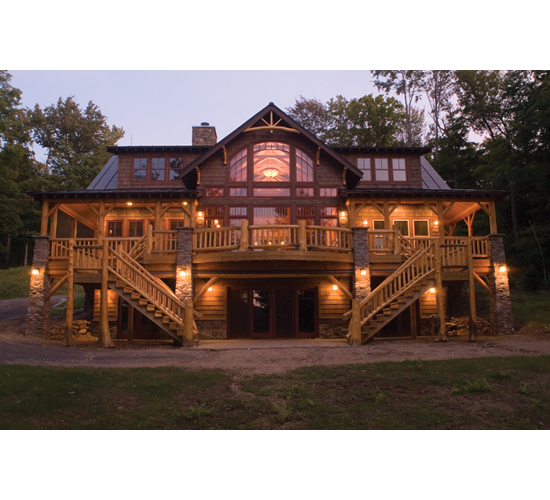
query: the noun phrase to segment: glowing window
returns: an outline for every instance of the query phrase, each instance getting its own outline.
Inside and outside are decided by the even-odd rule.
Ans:
[[[222,187],[210,187],[206,188],[205,193],[207,197],[223,197],[224,195],[224,188]]]
[[[265,225],[269,224],[282,225],[289,224],[290,220],[289,213],[290,211],[288,207],[254,207],[254,225]]]
[[[314,188],[297,187],[296,190],[296,196],[299,197],[313,197],[314,195]]]
[[[232,182],[247,182],[247,149],[243,149],[232,158],[230,162],[229,175],[229,180]]]
[[[254,182],[290,182],[290,150],[289,145],[281,143],[271,142],[256,144],[254,147]]]
[[[314,173],[313,160],[307,155],[302,151],[296,148],[296,182],[314,182]]]

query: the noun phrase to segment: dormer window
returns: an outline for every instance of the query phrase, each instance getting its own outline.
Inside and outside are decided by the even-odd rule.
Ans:
[[[174,181],[178,181],[180,172],[183,167],[184,162],[182,157],[157,156],[159,157],[133,157],[133,168],[132,177],[133,181],[151,181],[155,182]]]
[[[361,181],[371,181],[372,179],[371,164],[371,158],[365,157],[359,157],[361,158],[357,158],[357,167],[362,171],[363,175]]]

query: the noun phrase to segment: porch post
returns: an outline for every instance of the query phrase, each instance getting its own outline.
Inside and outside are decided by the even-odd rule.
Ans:
[[[192,300],[194,296],[192,269],[192,257],[193,227],[177,227],[178,234],[177,247],[176,288],[175,293],[179,300],[183,302],[187,300]]]
[[[354,297],[361,300],[367,297],[371,291],[371,281],[369,264],[368,229],[367,227],[353,227],[353,244],[354,266]]]
[[[489,239],[490,263],[490,271],[488,275],[488,280],[489,286],[493,292],[490,303],[491,325],[492,332],[495,334],[510,334],[514,333],[513,321],[508,278],[508,272],[506,266],[503,239],[503,235],[495,234],[490,234]]]
[[[47,294],[49,290],[49,280],[46,274],[46,265],[50,250],[50,244],[48,236],[43,235],[41,236],[35,236],[35,242],[32,267],[30,281],[30,288],[27,319],[25,335],[42,335],[44,326],[44,316],[47,310],[49,315],[49,300],[46,300]]]

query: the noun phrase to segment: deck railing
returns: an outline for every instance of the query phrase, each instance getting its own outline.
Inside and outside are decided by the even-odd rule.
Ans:
[[[295,225],[248,225],[247,221],[243,221],[240,227],[231,227],[196,229],[193,232],[193,252],[275,250],[330,251],[353,252],[353,230],[345,228],[306,225],[304,220]],[[178,231],[159,231],[148,229],[143,237],[117,237],[105,238],[110,248],[117,249],[121,246],[125,253],[136,259],[153,254],[174,254],[177,250]],[[404,237],[396,230],[372,230],[367,233],[369,251],[374,254],[389,255],[399,255],[405,260],[418,251],[428,247],[432,243],[440,240],[436,237]],[[472,259],[489,258],[489,237],[444,237],[442,241],[442,254],[445,261],[443,265],[458,267],[466,265],[466,246],[471,245]],[[100,242],[95,238],[57,238],[51,240],[51,249],[50,260],[61,260],[68,259],[70,242],[72,241],[84,261],[91,252],[85,253],[85,247],[92,247]]]

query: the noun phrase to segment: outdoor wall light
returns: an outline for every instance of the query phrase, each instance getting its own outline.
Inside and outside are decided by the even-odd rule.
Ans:
[[[347,219],[347,215],[346,211],[341,211],[339,214],[339,218],[341,223],[344,225]]]
[[[361,269],[360,271],[360,275],[362,276],[366,276],[367,274],[367,273],[366,269]]]
[[[502,265],[499,267],[499,271],[501,272],[505,272],[507,269],[508,268],[504,265]]]
[[[367,220],[363,220],[363,226],[368,226],[368,221]]]
[[[433,287],[429,289],[429,292],[433,294],[436,292],[436,288]]]
[[[129,201],[127,203],[128,206],[132,206],[133,204],[133,202]]]
[[[337,285],[333,285],[332,288],[333,291],[339,290],[338,289]]]
[[[435,222],[434,220],[434,226],[438,226],[439,223],[437,219]]]
[[[185,270],[181,270],[179,273],[180,278],[181,277],[185,277],[186,276],[186,272]]]
[[[38,269],[34,268],[33,268],[31,272],[32,275],[36,276],[40,274],[40,271]]]
[[[183,204],[185,206],[189,203],[186,201],[184,201]]]
[[[201,224],[204,222],[204,213],[202,211],[198,211],[200,212],[197,212],[197,221],[200,225]]]
[[[208,292],[212,292],[213,291],[213,287],[209,287]]]

